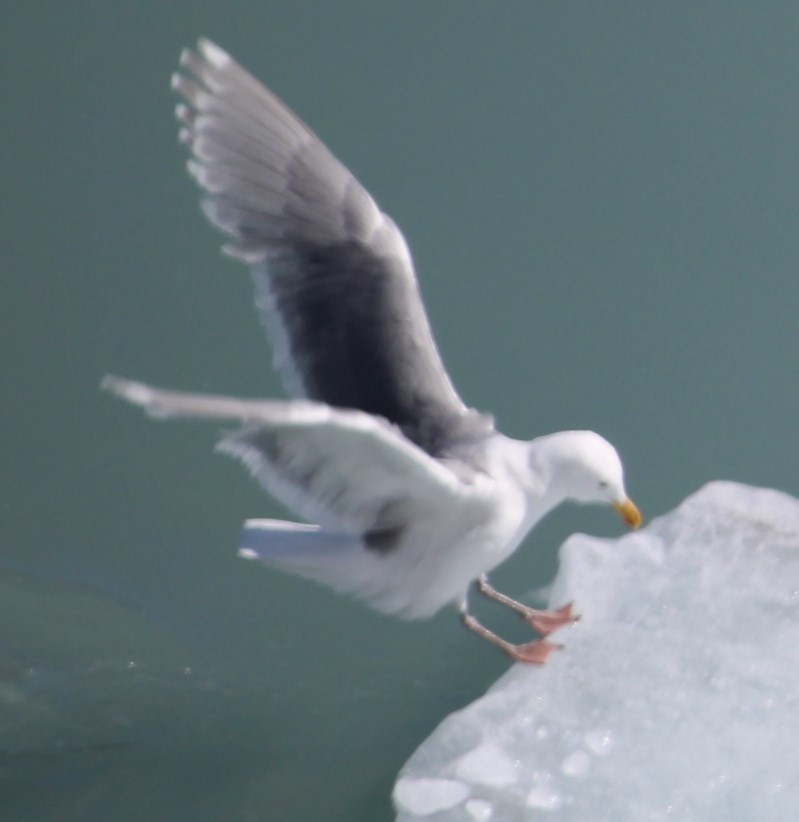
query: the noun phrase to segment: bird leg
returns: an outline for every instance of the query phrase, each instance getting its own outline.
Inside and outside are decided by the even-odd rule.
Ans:
[[[560,650],[563,646],[542,639],[523,644],[516,645],[503,639],[480,623],[473,615],[468,612],[465,600],[461,607],[460,615],[462,624],[467,628],[502,650],[515,661],[531,664],[544,664],[553,651]]]
[[[556,610],[544,610],[534,609],[496,590],[489,582],[487,576],[484,574],[477,578],[476,584],[478,591],[486,597],[510,608],[518,613],[542,636],[546,636],[558,628],[571,624],[579,620],[579,615],[574,615],[572,602]]]

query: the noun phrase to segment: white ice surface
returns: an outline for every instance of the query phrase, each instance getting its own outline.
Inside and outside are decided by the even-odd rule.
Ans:
[[[575,534],[561,548],[561,567],[550,597],[553,606],[573,600],[583,617],[579,624],[559,631],[556,638],[567,646],[544,667],[515,665],[481,699],[444,720],[404,766],[394,791],[399,820],[513,822],[520,819],[559,822],[787,822],[799,818],[799,501],[779,492],[715,481],[686,500],[677,510],[614,542]],[[422,780],[445,784],[448,800],[443,806]]]

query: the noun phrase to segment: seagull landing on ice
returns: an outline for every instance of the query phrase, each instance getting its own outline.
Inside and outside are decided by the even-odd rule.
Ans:
[[[252,519],[244,524],[240,554],[359,597],[377,609],[410,619],[429,617],[449,603],[459,607],[463,624],[519,661],[542,663],[556,646],[542,639],[515,646],[488,630],[468,611],[467,592],[474,582],[482,594],[520,613],[542,636],[574,619],[570,605],[553,612],[534,610],[494,590],[485,575],[509,557],[540,518],[564,500],[611,504],[631,528],[641,525],[641,515],[625,493],[622,464],[613,446],[591,431],[564,431],[528,441],[513,440],[495,431],[492,419],[465,406],[447,376],[430,332],[408,249],[400,230],[318,138],[282,102],[218,47],[203,39],[195,52],[185,51],[172,86],[186,101],[177,107],[181,138],[193,155],[188,168],[204,190],[203,209],[212,222],[233,237],[225,252],[251,265],[258,309],[273,344],[276,363],[296,401],[259,401],[168,391],[109,376],[102,386],[155,416],[233,420],[242,426],[222,439],[218,449],[241,460],[267,491],[312,524]]]

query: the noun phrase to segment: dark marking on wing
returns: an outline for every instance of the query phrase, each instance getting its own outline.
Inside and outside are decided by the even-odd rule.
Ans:
[[[369,531],[363,537],[364,544],[367,549],[383,555],[388,554],[398,546],[404,531],[404,527],[398,526],[391,528],[386,528]]]
[[[279,314],[306,397],[344,408],[354,408],[383,417],[398,426],[406,436],[429,453],[438,454],[463,425],[468,414],[436,372],[439,362],[431,360],[425,341],[417,339],[418,323],[425,319],[417,316],[415,284],[408,280],[402,262],[389,258],[376,258],[372,251],[355,241],[325,246],[295,243],[291,251],[272,260],[260,286],[268,290],[274,310]],[[482,430],[489,427],[482,417]]]

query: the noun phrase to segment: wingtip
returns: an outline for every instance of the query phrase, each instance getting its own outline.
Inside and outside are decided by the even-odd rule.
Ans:
[[[179,63],[181,67],[188,67],[191,63],[194,57],[194,54],[192,50],[188,48],[182,48],[179,59]]]
[[[199,37],[197,44],[197,49],[207,62],[216,68],[222,68],[232,62],[230,55],[212,41],[203,37]]]
[[[202,181],[204,173],[204,166],[197,160],[193,156],[186,161],[186,167],[189,175],[199,182],[202,186]]]
[[[111,374],[107,374],[102,377],[99,386],[100,390],[107,391],[111,393],[116,393],[118,384],[123,381],[121,378]]]
[[[188,127],[193,124],[193,113],[190,107],[186,103],[180,102],[175,105],[175,116],[178,121]]]
[[[101,390],[107,391],[122,399],[137,405],[146,406],[151,402],[153,393],[151,388],[143,384],[110,374],[106,374],[102,379],[100,385]]]

